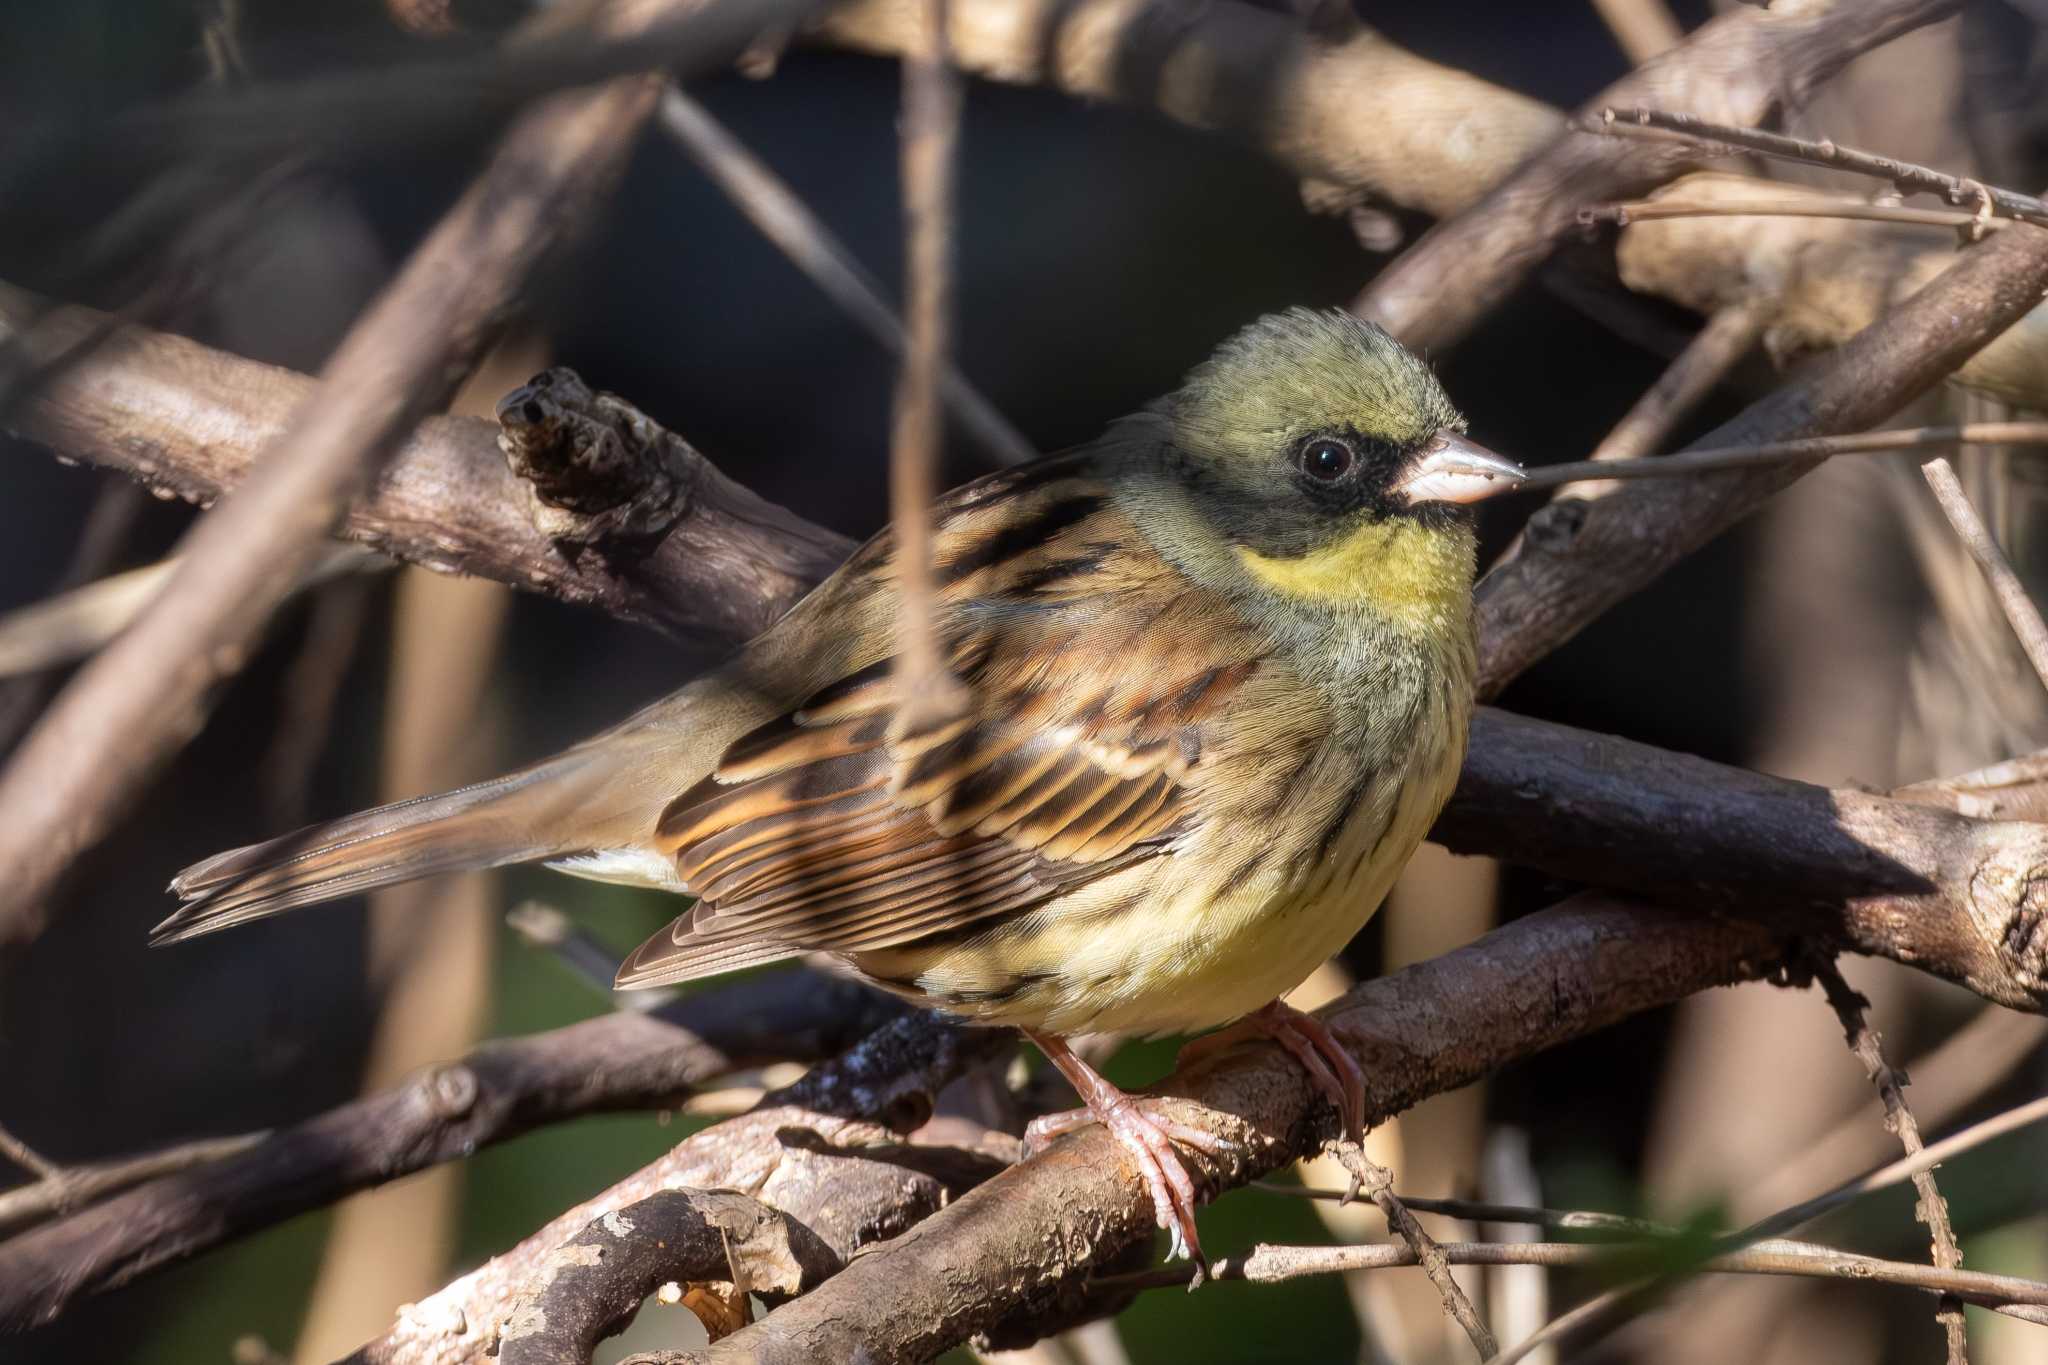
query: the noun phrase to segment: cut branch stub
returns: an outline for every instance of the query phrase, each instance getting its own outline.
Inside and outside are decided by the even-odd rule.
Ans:
[[[543,372],[505,397],[498,406],[499,446],[528,496],[528,511],[537,530],[562,546],[603,550],[608,545],[641,549],[660,539],[687,515],[704,461],[690,444],[614,394],[592,390],[573,370],[558,366]]]
[[[726,1282],[736,1273],[744,1276],[748,1288],[773,1302],[810,1290],[841,1268],[841,1256],[800,1222],[739,1193],[667,1190],[592,1220],[581,1233],[554,1250],[544,1261],[500,1334],[499,1365],[584,1365],[596,1344],[628,1323],[646,1296],[665,1282]]]

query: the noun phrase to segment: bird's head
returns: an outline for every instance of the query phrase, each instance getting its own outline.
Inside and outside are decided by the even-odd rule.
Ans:
[[[1340,604],[1418,605],[1433,612],[1469,594],[1474,554],[1469,504],[1513,486],[1522,476],[1520,468],[1465,438],[1464,422],[1427,366],[1382,329],[1343,312],[1296,308],[1261,318],[1226,341],[1163,405],[1178,466],[1206,522],[1226,540],[1254,580],[1284,596]]]

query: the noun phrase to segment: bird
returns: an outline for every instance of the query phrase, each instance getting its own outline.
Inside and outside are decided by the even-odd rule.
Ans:
[[[1065,1040],[1082,1033],[1192,1034],[1226,1025],[1279,1040],[1331,1100],[1347,1135],[1364,1135],[1364,1073],[1324,1026],[1280,1001],[1367,922],[1450,795],[1463,760],[1476,688],[1474,503],[1520,481],[1520,466],[1477,445],[1430,367],[1381,328],[1340,311],[1293,308],[1248,323],[1187,374],[1181,386],[1072,450],[968,482],[930,508],[928,628],[954,700],[925,706],[898,655],[904,605],[895,535],[886,528],[731,659],[604,733],[503,778],[334,820],[196,863],[170,883],[181,905],[152,932],[159,945],[429,874],[537,861],[579,876],[669,890],[693,899],[620,967],[619,988],[665,985],[816,953],[873,984],[961,1020],[1020,1029],[1075,1088],[1084,1108],[1034,1122],[1031,1149],[1079,1124],[1100,1122],[1128,1154],[1177,1253],[1200,1259],[1196,1186],[1174,1144],[1215,1153],[1227,1143],[1102,1078]]]

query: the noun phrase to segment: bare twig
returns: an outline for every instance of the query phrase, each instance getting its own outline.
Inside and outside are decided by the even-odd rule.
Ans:
[[[10,1235],[41,1221],[69,1213],[141,1183],[238,1154],[258,1144],[267,1134],[254,1133],[191,1142],[121,1160],[64,1167],[33,1183],[0,1192],[0,1236]]]
[[[163,589],[178,568],[177,559],[169,559],[117,573],[0,615],[0,677],[57,667],[91,655],[134,621]],[[330,547],[315,561],[295,590],[362,569],[390,567],[388,562],[355,547]]]
[[[1809,1243],[1773,1239],[1704,1260],[1695,1269],[1702,1272],[1775,1275],[1872,1282],[1962,1298],[1993,1309],[2048,1306],[2048,1283],[1995,1274],[1944,1269],[1859,1255]],[[1273,1283],[1305,1276],[1417,1265],[1416,1252],[1406,1245],[1380,1244],[1357,1246],[1258,1246],[1245,1256],[1216,1261],[1215,1279]],[[1534,1265],[1554,1268],[1597,1267],[1611,1272],[1657,1254],[1641,1244],[1609,1245],[1551,1242],[1442,1243],[1439,1254],[1452,1265]],[[1190,1271],[1177,1264],[1137,1273],[1100,1277],[1093,1286],[1103,1292],[1126,1292],[1186,1284]],[[1515,1358],[1512,1353],[1494,1358],[1503,1361]],[[2034,1313],[2017,1315],[2034,1322]]]
[[[1441,223],[1383,271],[1351,305],[1360,315],[1379,321],[1412,345],[1438,348],[1456,341],[1545,260],[1575,226],[1577,208],[1588,201],[1630,197],[1687,169],[1690,148],[1671,144],[1625,143],[1568,133],[1522,165],[1454,219]],[[1954,11],[1950,0],[1873,0],[1869,3],[1822,3],[1787,12],[1747,8],[1719,15],[1689,35],[1679,47],[1626,76],[1586,107],[1588,116],[1608,106],[1694,107],[1726,124],[1756,124],[1824,80],[1856,56]]]
[[[1705,481],[1639,483],[1598,501],[1558,500],[1532,516],[1514,552],[1494,567],[1480,587],[1481,688],[1489,696],[1612,604],[1644,586],[1671,565],[1804,473],[1808,466],[1790,465]],[[1808,378],[1775,391],[1690,447],[1702,450],[1833,434],[1872,427],[1936,384],[2037,304],[2048,285],[2048,233],[2030,229],[1999,234],[1958,254],[1941,274],[1814,366]]]
[[[1561,1230],[1584,1231],[1612,1239],[1638,1240],[1688,1236],[1684,1229],[1628,1216],[1595,1211],[1565,1210],[1464,1199],[1399,1195],[1403,1203],[1412,1210],[1475,1222],[1532,1224]],[[1357,1197],[1349,1190],[1303,1186],[1270,1181],[1254,1181],[1251,1187],[1273,1195],[1327,1202],[1349,1202]]]
[[[1579,209],[1578,220],[1583,226],[1612,225],[1623,228],[1633,223],[1702,217],[1806,217],[1965,229],[1979,225],[1979,215],[1957,210],[1923,208],[1844,197],[1804,194],[1734,201],[1685,199],[1675,196],[1633,200]],[[1982,226],[1996,228],[2008,220],[1994,220]]]
[[[1689,143],[1736,153],[1748,152],[1790,162],[1821,166],[1888,181],[1902,192],[1936,194],[1952,204],[1984,208],[1989,214],[2048,227],[2048,202],[1924,166],[1844,146],[1827,139],[1816,140],[1722,123],[1648,107],[1619,108],[1608,106],[1586,122],[1587,131],[1627,136],[1672,135]]]
[[[1896,1135],[1909,1158],[1925,1149],[1919,1128],[1904,1095],[1904,1078],[1884,1057],[1879,1036],[1867,1021],[1868,1000],[1850,988],[1832,959],[1816,961],[1812,971],[1843,1028],[1847,1043],[1864,1067],[1883,1104],[1885,1128]],[[1914,1213],[1929,1228],[1935,1266],[1950,1270],[1960,1268],[1962,1259],[1944,1199],[1930,1170],[1916,1173],[1912,1178],[1918,1197]],[[1949,1365],[1968,1365],[1967,1335],[1961,1301],[1945,1296],[1936,1315],[1946,1338]]]
[[[854,542],[797,517],[731,481],[673,432],[647,443],[640,434],[659,428],[635,408],[576,381],[529,385],[502,423],[447,415],[422,422],[342,525],[341,533],[407,562],[484,577],[678,633],[696,631],[743,639],[768,625],[848,554]],[[87,365],[67,370],[8,417],[14,429],[71,457],[121,471],[165,495],[209,505],[246,480],[259,452],[276,440],[316,388],[312,379],[148,329],[123,326]],[[657,544],[631,544],[629,553],[583,553],[586,544],[605,550],[603,526],[620,518],[601,498],[597,509],[541,525],[544,502],[539,482],[513,473],[499,444],[510,445],[525,470],[574,471],[579,452],[638,441],[661,476],[633,483],[642,495],[657,483],[682,494],[678,507],[627,510],[642,522],[666,510],[668,528]],[[0,332],[18,332],[34,320],[32,356],[58,351],[109,324],[105,313],[49,304],[0,284]]]
[[[1931,1050],[1910,1060],[1904,1069],[1915,1085],[1917,1116],[1930,1127],[1946,1123],[2014,1073],[2024,1060],[2048,1041],[2048,1019],[2016,1013],[1998,1006],[1983,1006],[1977,1015]],[[1886,1138],[1873,1131],[1860,1110],[1842,1115],[1834,1127],[1736,1193],[1732,1209],[1741,1218],[1755,1218],[1782,1206],[1798,1192],[1879,1157]]]
[[[2005,555],[1976,512],[1948,460],[1936,458],[1922,466],[1923,475],[1956,532],[1979,567],[2044,687],[2048,687],[2048,626]]]
[[[618,956],[559,909],[539,901],[531,900],[518,904],[505,914],[506,923],[525,943],[553,954],[568,970],[608,1004],[617,1009],[639,1012],[657,1010],[677,997],[672,990],[617,991],[613,989],[619,963]]]
[[[1390,1231],[1400,1237],[1411,1259],[1409,1263],[1420,1265],[1443,1301],[1444,1311],[1460,1326],[1483,1361],[1498,1352],[1497,1341],[1449,1270],[1451,1263],[1394,1190],[1391,1173],[1368,1157],[1360,1143],[1346,1140],[1335,1144],[1334,1153],[1357,1185],[1375,1204],[1386,1219]]]
[[[1986,1142],[2048,1118],[2048,1097],[2042,1097],[1983,1121],[1911,1155],[1878,1168],[1815,1197],[1754,1222],[1738,1232],[1716,1238],[1707,1250],[1711,1254],[1725,1254],[1786,1233],[1864,1195],[1900,1184]],[[1652,1302],[1673,1275],[1668,1272],[1603,1292],[1558,1317],[1535,1334],[1505,1351],[1488,1365],[1512,1365],[1539,1348],[1569,1336],[1583,1336],[1589,1341],[1609,1332]]]
[[[1738,306],[1718,310],[1681,354],[1667,368],[1601,442],[1590,457],[1590,462],[1626,461],[1650,454],[1751,349],[1762,330],[1762,315],[1755,308]]]
[[[1570,484],[1615,480],[1688,477],[1700,474],[1766,468],[1845,455],[1900,453],[1978,444],[2009,445],[2048,445],[2048,421],[2018,421],[1895,429],[1730,447],[1698,449],[1657,459],[1611,463],[1599,457],[1533,468],[1514,492],[1540,491]]]
[[[324,537],[417,420],[446,398],[448,386],[478,355],[497,316],[540,260],[622,168],[633,135],[653,108],[658,79],[641,75],[598,89],[553,97],[521,118],[501,143],[489,167],[421,244],[397,279],[352,329],[327,367],[320,388],[270,450],[290,455],[266,460],[235,498],[202,520],[181,547],[182,565],[151,611],[81,672],[27,737],[0,779],[0,862],[12,871],[0,893],[0,943],[26,943],[47,923],[56,882],[75,858],[108,830],[144,780],[194,729],[202,699],[221,677],[236,672],[289,588],[324,550]]]
[[[925,40],[916,52],[904,58],[901,169],[906,245],[906,345],[894,402],[891,438],[891,509],[898,593],[895,670],[902,697],[898,723],[908,734],[936,728],[962,711],[966,701],[944,658],[935,617],[931,505],[938,495],[937,472],[942,433],[937,394],[949,344],[954,176],[962,93],[946,44],[947,0],[921,0]]]
[[[685,91],[672,84],[664,92],[660,112],[664,128],[739,210],[835,303],[894,356],[902,357],[908,345],[902,321],[884,299],[880,288],[850,250],[782,179]],[[1031,444],[949,361],[940,378],[940,393],[953,415],[990,456],[1002,463],[1021,463],[1036,457]]]
[[[44,1181],[61,1181],[65,1172],[59,1165],[45,1158],[3,1126],[0,1126],[0,1155]]]

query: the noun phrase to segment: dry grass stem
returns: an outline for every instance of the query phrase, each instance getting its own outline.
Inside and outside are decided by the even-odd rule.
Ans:
[[[1948,520],[1979,567],[2043,686],[2048,688],[2048,626],[2000,546],[1980,518],[1948,461],[1938,458],[1923,465],[1921,470]]]

